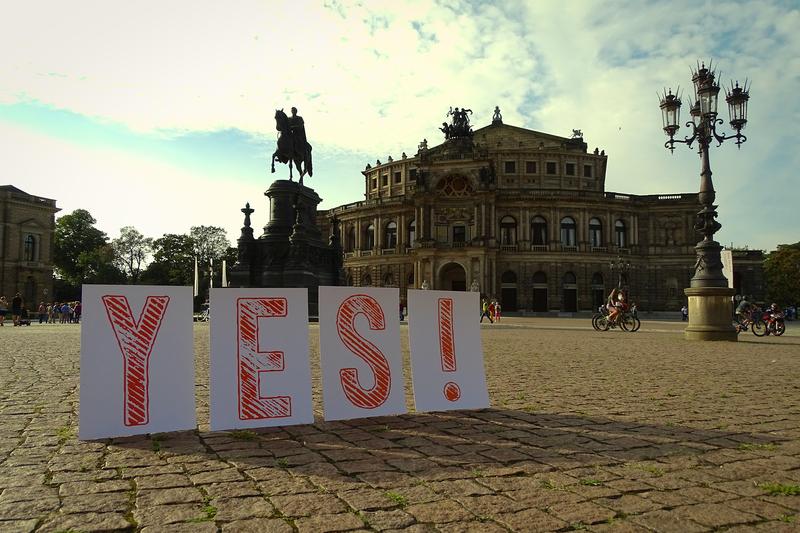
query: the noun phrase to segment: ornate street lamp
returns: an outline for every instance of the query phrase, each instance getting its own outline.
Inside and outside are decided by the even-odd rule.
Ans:
[[[619,255],[615,261],[611,261],[609,265],[612,273],[614,272],[618,272],[618,281],[617,288],[622,290],[623,282],[623,277],[631,270],[632,266],[630,262],[624,261]]]
[[[725,140],[736,139],[737,148],[748,139],[740,133],[747,123],[747,103],[749,99],[749,89],[746,81],[743,87],[739,87],[738,81],[726,91],[726,101],[729,107],[730,125],[736,133],[732,135],[719,134],[716,127],[725,122],[717,117],[717,106],[720,87],[717,83],[715,71],[703,63],[692,71],[694,102],[690,110],[691,120],[685,123],[692,134],[682,140],[674,137],[678,131],[681,100],[680,95],[673,95],[671,89],[660,95],[660,108],[662,112],[663,129],[669,139],[664,146],[674,153],[674,143],[681,143],[691,147],[697,141],[701,164],[699,202],[701,206],[694,229],[703,235],[703,239],[695,247],[697,257],[694,274],[685,292],[689,298],[690,322],[685,334],[688,339],[703,340],[736,340],[736,334],[731,325],[729,309],[726,303],[733,294],[723,273],[720,254],[721,246],[712,237],[722,227],[716,219],[718,215],[714,204],[716,195],[713,185],[709,157],[709,147],[714,140],[719,147]]]

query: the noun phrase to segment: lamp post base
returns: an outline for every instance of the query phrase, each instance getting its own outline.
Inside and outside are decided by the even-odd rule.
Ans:
[[[735,289],[724,287],[690,287],[684,291],[688,298],[689,318],[689,324],[685,330],[685,340],[700,341],[737,341],[738,335],[732,324],[733,307],[732,297],[735,293]]]

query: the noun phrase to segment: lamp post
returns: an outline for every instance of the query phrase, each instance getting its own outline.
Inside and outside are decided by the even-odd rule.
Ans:
[[[619,255],[615,261],[611,261],[609,265],[612,273],[617,271],[618,277],[617,289],[622,289],[623,283],[623,278],[631,269],[631,263],[623,260]]]
[[[721,246],[712,237],[722,227],[716,219],[718,215],[714,204],[716,196],[709,159],[709,147],[714,140],[719,147],[726,140],[735,139],[738,148],[747,140],[741,133],[747,122],[747,105],[749,98],[749,89],[746,81],[743,87],[733,83],[726,91],[726,101],[729,107],[730,125],[737,133],[730,135],[717,133],[717,126],[725,122],[717,117],[717,104],[720,87],[715,80],[716,74],[711,65],[707,68],[704,63],[691,72],[694,89],[694,102],[690,110],[691,120],[685,123],[691,134],[683,139],[674,139],[679,129],[681,99],[679,94],[673,95],[671,89],[660,96],[664,132],[669,137],[664,146],[674,153],[674,143],[686,144],[690,148],[697,141],[701,163],[699,201],[701,206],[694,228],[704,237],[695,247],[697,257],[694,268],[694,274],[685,292],[689,299],[689,313],[690,321],[685,333],[688,340],[736,340],[737,336],[731,324],[731,300],[734,290],[728,288],[728,283],[722,271]]]

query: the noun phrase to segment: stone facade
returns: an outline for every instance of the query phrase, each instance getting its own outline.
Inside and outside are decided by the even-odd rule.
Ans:
[[[404,302],[408,288],[419,288],[425,280],[431,289],[458,290],[480,290],[483,296],[498,298],[504,310],[537,313],[591,311],[603,302],[609,290],[621,280],[643,311],[676,311],[686,302],[683,291],[692,276],[698,238],[692,227],[699,207],[697,193],[637,195],[605,191],[607,156],[602,150],[589,151],[582,137],[566,138],[503,124],[499,119],[477,131],[469,138],[450,139],[430,149],[424,140],[415,156],[368,165],[364,172],[366,200],[336,207],[326,214],[339,220],[346,284],[399,287]],[[610,265],[621,260],[623,273]],[[750,262],[748,268],[762,268]]]
[[[11,185],[0,186],[0,264],[0,295],[5,295],[9,301],[18,292],[24,297],[26,305],[29,309],[35,309],[40,301],[47,301],[53,295],[53,269],[55,214],[59,210],[56,206],[56,201],[31,195]]]

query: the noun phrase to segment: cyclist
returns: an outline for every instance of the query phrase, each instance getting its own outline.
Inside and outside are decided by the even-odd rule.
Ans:
[[[754,309],[754,307],[744,296],[736,308],[735,313],[739,323],[741,324],[742,329],[746,330],[748,325],[752,322],[752,316]]]

